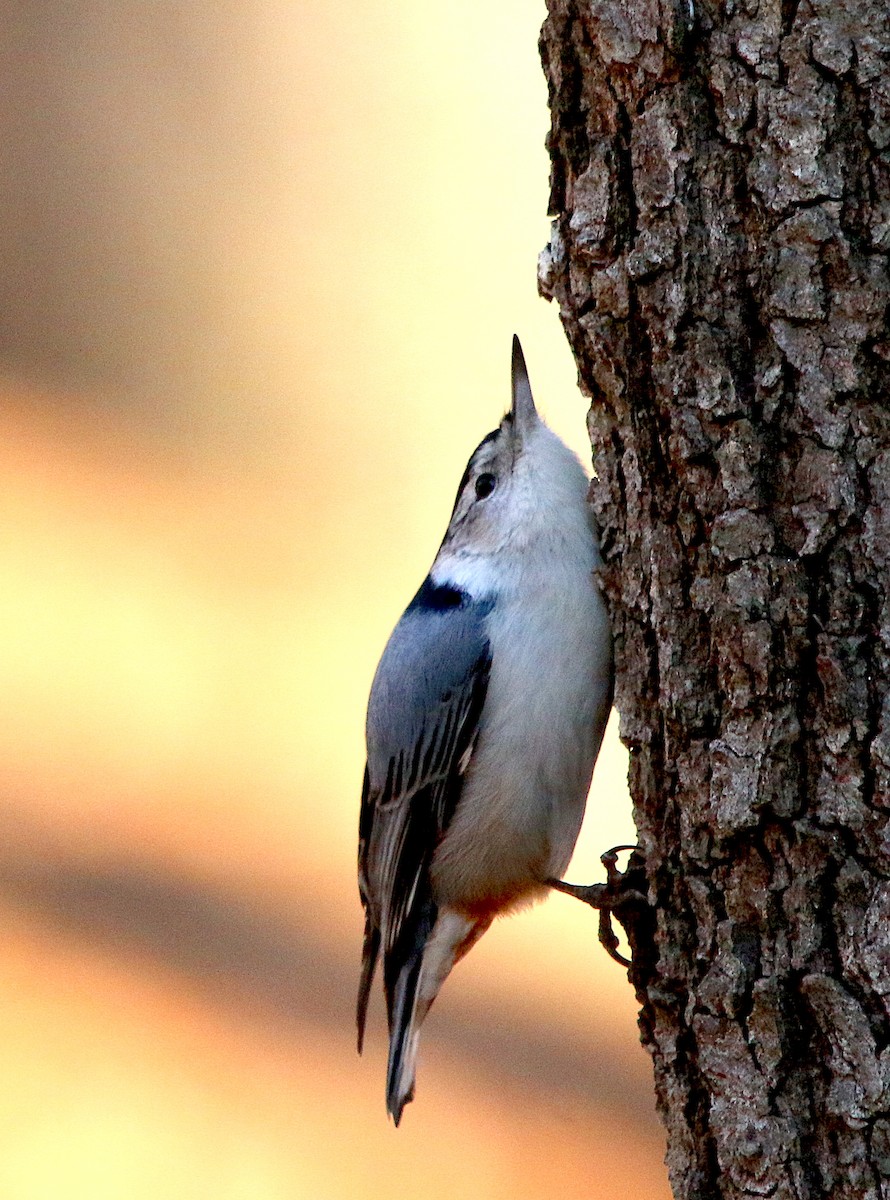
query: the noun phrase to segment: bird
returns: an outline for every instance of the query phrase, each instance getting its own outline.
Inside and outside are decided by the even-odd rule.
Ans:
[[[372,681],[366,719],[367,756],[360,807],[358,873],[365,923],[357,1011],[358,1051],[362,1052],[369,999],[380,954],[389,1034],[385,1106],[396,1127],[414,1095],[419,1028],[452,968],[489,928],[494,918],[544,898],[569,865],[613,697],[613,655],[608,613],[597,577],[602,561],[597,531],[587,498],[589,479],[577,456],[551,431],[537,412],[519,339],[513,336],[511,409],[473,451],[462,477],[448,526],[434,562],[388,640]]]

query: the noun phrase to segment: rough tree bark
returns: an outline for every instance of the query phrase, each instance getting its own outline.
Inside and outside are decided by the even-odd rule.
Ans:
[[[669,1173],[676,1197],[876,1198],[890,1196],[890,208],[890,5],[887,0],[550,0],[541,48],[550,89],[553,237],[541,260],[541,291],[557,300],[587,394],[597,474],[592,496],[602,526],[617,644],[617,703],[631,757],[631,787],[656,917],[657,963],[639,987],[642,1038],[653,1059],[658,1106],[667,1129]]]

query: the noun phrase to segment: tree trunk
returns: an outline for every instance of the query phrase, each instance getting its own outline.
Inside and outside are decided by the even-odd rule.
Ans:
[[[617,654],[617,705],[631,758],[631,787],[656,920],[657,961],[640,986],[642,1038],[651,1053],[673,1191],[678,1197],[875,1198],[890,1196],[890,153],[890,4],[882,0],[550,0],[541,48],[550,89],[553,237],[541,260],[541,291],[557,300],[587,394],[597,476],[592,497],[602,528]]]

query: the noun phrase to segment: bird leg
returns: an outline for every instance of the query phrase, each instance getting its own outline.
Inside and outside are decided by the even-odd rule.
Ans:
[[[600,857],[606,870],[607,880],[605,884],[580,885],[554,879],[545,881],[554,889],[576,897],[599,911],[599,940],[610,956],[625,967],[632,968],[635,964],[618,951],[619,940],[613,929],[611,919],[613,914],[625,928],[633,950],[638,939],[636,935],[644,915],[651,916],[646,892],[645,861],[639,847],[626,845],[612,848]],[[632,852],[625,872],[620,872],[617,867],[618,853],[628,850]]]

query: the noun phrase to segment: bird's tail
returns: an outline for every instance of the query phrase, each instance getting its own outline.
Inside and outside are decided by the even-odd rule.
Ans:
[[[390,1041],[387,1074],[387,1090],[386,1094],[387,1110],[398,1127],[404,1106],[412,1100],[414,1095],[417,1052],[421,1014],[417,1012],[417,995],[423,956],[423,951],[419,948],[402,967],[393,987],[390,1008]]]
[[[387,1080],[387,1108],[398,1126],[404,1106],[414,1097],[416,1061],[420,1027],[450,971],[491,924],[491,917],[473,918],[449,909],[438,910],[431,903],[418,922],[409,953],[398,956],[399,968],[385,979],[390,1023],[390,1047]]]
[[[388,1112],[398,1127],[404,1105],[413,1100],[419,1029],[432,1000],[419,997],[424,958],[428,941],[436,923],[437,909],[431,900],[427,900],[413,915],[414,919],[402,927],[398,941],[392,952],[384,955],[384,978],[390,1038],[386,1095]]]
[[[398,1127],[404,1105],[413,1098],[419,1025],[424,1013],[417,1013],[417,996],[423,957],[422,941],[402,965],[393,982],[387,977],[386,984],[390,1033],[390,1044],[387,1077],[387,1109]],[[357,1036],[358,1053],[362,1053],[368,1003],[381,941],[381,934],[368,913],[365,928],[362,970],[357,1003]]]

